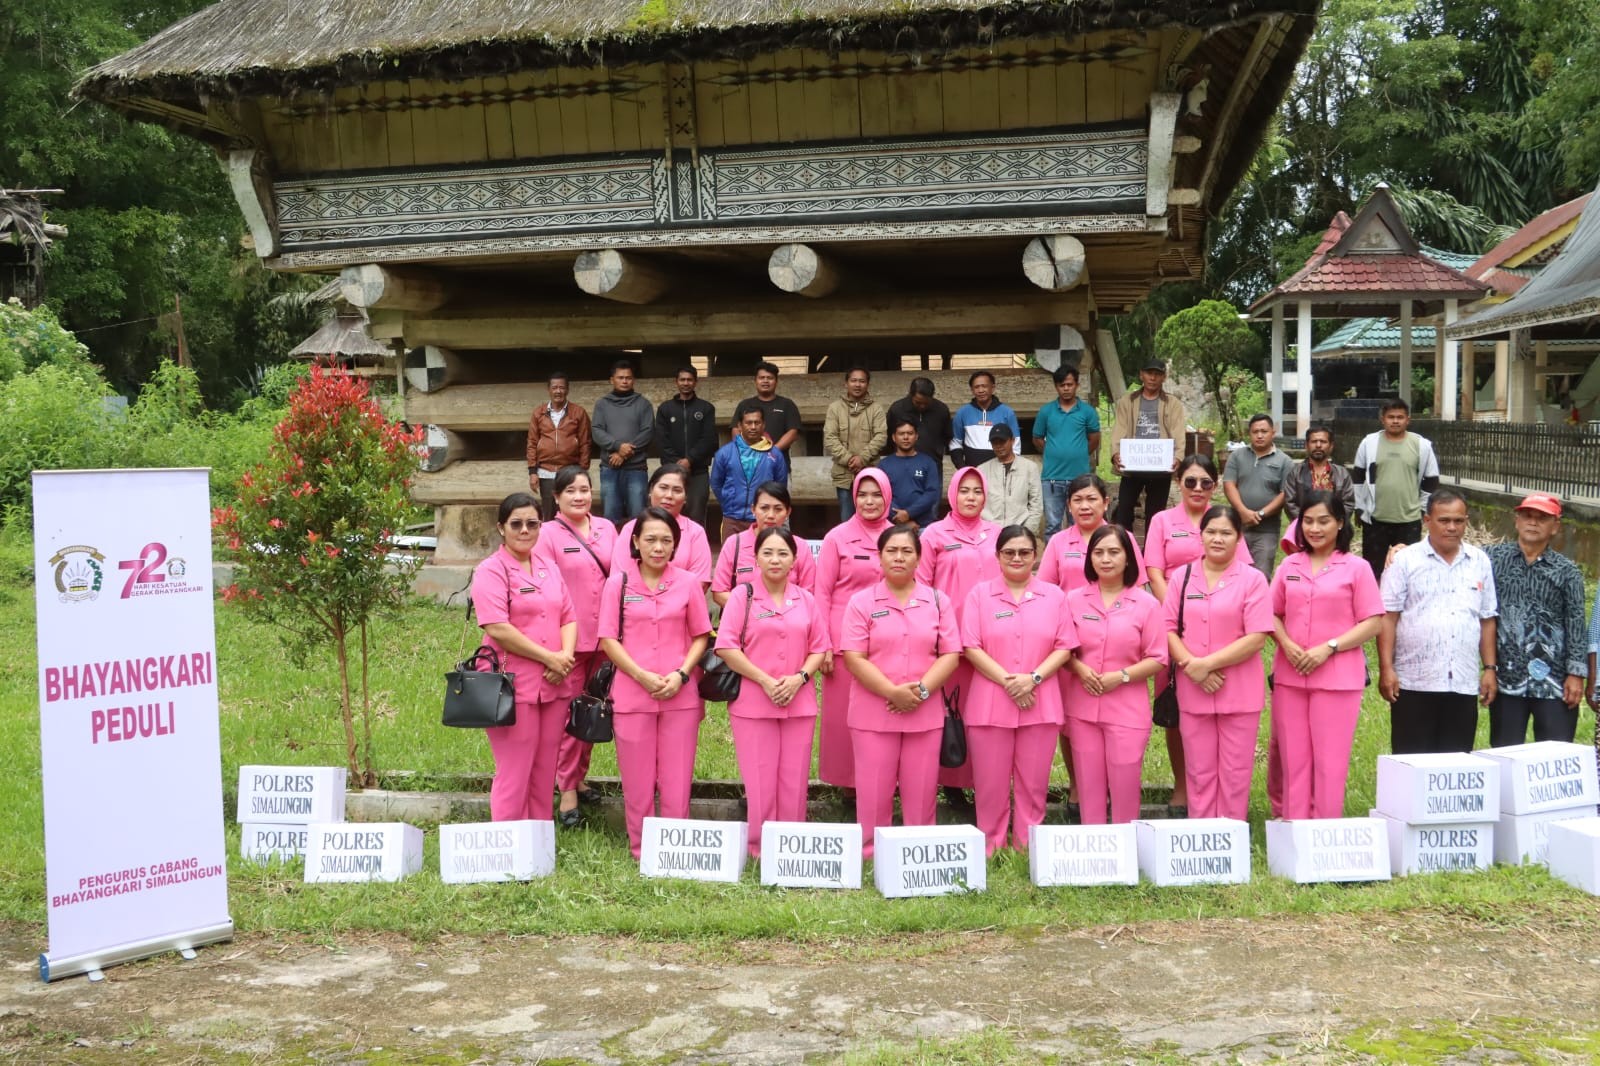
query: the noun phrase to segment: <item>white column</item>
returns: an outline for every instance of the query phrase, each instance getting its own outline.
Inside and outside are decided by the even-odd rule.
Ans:
[[[1400,306],[1399,378],[1398,383],[1399,397],[1409,405],[1412,401],[1411,393],[1412,387],[1413,353],[1413,303],[1409,298],[1401,301]]]
[[[1440,402],[1438,417],[1446,421],[1457,420],[1457,403],[1460,393],[1458,367],[1458,342],[1443,338],[1441,349],[1441,357],[1436,369]],[[1445,329],[1457,321],[1458,299],[1445,299],[1444,323],[1438,328],[1440,337],[1445,338]]]
[[[1511,345],[1509,340],[1495,341],[1494,352],[1494,407],[1507,421],[1511,421],[1509,406],[1509,379],[1510,373]]]
[[[1311,359],[1312,339],[1312,304],[1305,300],[1298,304],[1297,374],[1297,427],[1296,436],[1304,437],[1310,427],[1312,404],[1312,363]]]
[[[1271,400],[1270,412],[1276,427],[1283,428],[1283,378],[1284,332],[1283,304],[1279,302],[1272,306],[1270,369],[1268,387]]]

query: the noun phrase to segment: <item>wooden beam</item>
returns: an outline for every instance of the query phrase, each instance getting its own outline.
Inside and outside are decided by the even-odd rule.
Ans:
[[[795,343],[797,338],[822,341],[1013,335],[1025,338],[1039,326],[1063,323],[1088,328],[1088,294],[1081,288],[1065,293],[1019,291],[852,295],[825,301],[795,302],[787,298],[685,301],[658,307],[612,307],[590,313],[569,304],[509,304],[408,316],[405,335],[408,348],[429,344],[458,349],[552,348],[594,347],[631,348],[684,344],[697,346],[776,342]]]
[[[1189,135],[1179,135],[1174,138],[1172,151],[1176,155],[1184,155],[1196,153],[1201,149],[1203,143],[1200,137]]]
[[[612,249],[580,253],[574,265],[574,278],[579,288],[588,294],[627,304],[648,304],[666,292],[670,283],[665,274],[636,256]]]
[[[1203,195],[1209,192],[1224,155],[1230,150],[1236,129],[1238,111],[1244,104],[1253,88],[1254,76],[1268,43],[1279,31],[1279,16],[1269,16],[1262,19],[1243,60],[1236,68],[1226,97],[1211,127],[1216,133],[1203,169],[1199,187]],[[1294,16],[1283,16],[1286,20]]]
[[[1173,158],[1176,120],[1182,103],[1182,93],[1158,92],[1151,95],[1149,137],[1147,163],[1146,217],[1153,218],[1165,216],[1168,205],[1168,194],[1174,172]]]
[[[256,254],[261,258],[272,256],[278,251],[277,233],[278,229],[271,181],[265,166],[266,158],[265,153],[250,149],[228,151],[221,159],[221,164],[237,203],[246,221]]]
[[[1086,253],[1083,245],[1077,238],[1066,234],[1040,235],[1027,243],[1022,256],[1022,269],[1028,280],[1041,289],[1051,292],[1063,292],[1078,286],[1086,277]]]
[[[772,283],[782,291],[813,298],[819,298],[830,294],[838,288],[843,279],[836,262],[824,256],[812,246],[800,243],[782,244],[772,252],[768,260],[768,276]]]
[[[448,284],[429,272],[406,268],[387,267],[370,263],[345,268],[340,275],[340,296],[353,305],[361,308],[421,312],[437,310],[450,301],[452,293]]]

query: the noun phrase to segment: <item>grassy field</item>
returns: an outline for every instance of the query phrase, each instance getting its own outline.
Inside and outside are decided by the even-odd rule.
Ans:
[[[719,943],[781,937],[848,954],[888,949],[881,937],[904,933],[1121,924],[1140,920],[1422,908],[1470,914],[1489,922],[1517,923],[1533,913],[1560,913],[1582,898],[1540,869],[1498,869],[1482,875],[1442,875],[1361,886],[1298,886],[1266,876],[1259,823],[1264,816],[1265,741],[1262,737],[1252,807],[1256,827],[1256,881],[1244,886],[1157,890],[1151,887],[1042,891],[1029,884],[1025,859],[1008,853],[992,862],[988,892],[970,897],[889,901],[870,891],[841,894],[763,889],[752,866],[738,886],[641,879],[620,835],[598,828],[561,834],[557,875],[531,884],[448,887],[437,878],[437,836],[430,834],[425,872],[398,885],[305,886],[298,865],[265,867],[230,860],[231,910],[240,929],[289,930],[330,936],[346,930],[379,929],[426,937],[451,932],[533,935],[595,933]],[[274,633],[218,606],[218,648],[225,789],[232,794],[238,766],[251,763],[343,764],[343,746],[329,662],[300,667],[285,659]],[[377,630],[372,681],[378,711],[377,748],[379,768],[447,774],[486,772],[493,767],[482,735],[438,726],[441,672],[455,659],[462,635],[462,613],[418,602]],[[0,740],[12,770],[0,778],[0,803],[12,829],[0,839],[0,920],[35,924],[43,938],[44,884],[32,589],[15,579],[0,585],[0,623],[20,638],[0,669]],[[1370,692],[1357,740],[1348,804],[1349,813],[1364,813],[1374,797],[1374,758],[1387,744],[1387,714]],[[725,715],[716,707],[703,728],[697,770],[701,777],[736,777]],[[1171,782],[1163,747],[1154,741],[1147,757],[1146,781]],[[615,773],[613,752],[606,746],[596,752],[595,774]],[[229,851],[237,851],[238,826],[228,825]],[[1586,712],[1580,739],[1589,740],[1593,726]]]

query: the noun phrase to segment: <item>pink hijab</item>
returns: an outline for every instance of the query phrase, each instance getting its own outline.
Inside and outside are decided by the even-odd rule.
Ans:
[[[878,486],[883,496],[885,504],[884,515],[876,521],[865,520],[858,511],[850,518],[864,538],[874,543],[884,530],[890,527],[889,516],[892,512],[892,490],[887,476],[875,467],[867,467],[858,472],[852,484],[852,501],[864,480],[871,480]]]
[[[979,515],[969,518],[960,515],[957,506],[959,487],[964,478],[969,474],[975,475],[979,480],[987,497],[989,490],[986,477],[976,466],[967,466],[956,471],[947,490],[947,498],[950,510],[944,521],[949,529],[965,540],[974,540],[984,528],[995,524],[983,521],[981,509]]]

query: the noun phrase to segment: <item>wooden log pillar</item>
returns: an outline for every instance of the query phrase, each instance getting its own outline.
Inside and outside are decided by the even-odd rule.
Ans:
[[[574,265],[574,278],[579,288],[588,294],[627,304],[648,304],[666,292],[670,283],[665,274],[636,256],[612,249],[580,253]]]
[[[798,243],[782,244],[770,254],[768,262],[768,277],[773,284],[782,291],[812,298],[824,297],[835,291],[844,279],[837,263],[810,245]]]
[[[1028,242],[1022,256],[1022,269],[1027,279],[1040,288],[1050,292],[1061,292],[1069,290],[1080,284],[1086,277],[1086,252],[1081,242],[1070,234],[1041,235]]]
[[[340,275],[340,295],[354,306],[369,309],[385,309],[401,311],[433,311],[445,306],[453,295],[449,286],[436,276],[423,271],[385,267],[374,263],[345,268]]]

